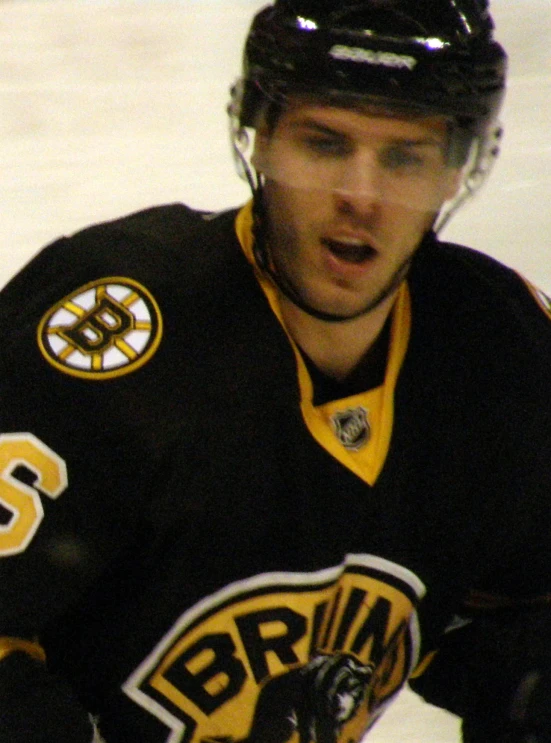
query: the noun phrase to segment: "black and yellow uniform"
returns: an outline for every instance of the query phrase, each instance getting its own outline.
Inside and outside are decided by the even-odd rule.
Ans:
[[[214,216],[176,205],[153,209],[61,239],[41,253],[1,294],[0,581],[0,741],[7,743],[54,741],[91,743],[91,713],[107,743],[209,743],[219,741],[343,743],[356,740],[412,675],[421,694],[464,717],[466,741],[503,741],[529,715],[550,740],[551,729],[534,700],[543,694],[550,669],[551,517],[551,406],[548,365],[551,354],[549,301],[510,270],[477,252],[425,238],[379,344],[379,375],[368,365],[343,387],[327,386],[285,333],[272,284],[253,265],[249,208]]]

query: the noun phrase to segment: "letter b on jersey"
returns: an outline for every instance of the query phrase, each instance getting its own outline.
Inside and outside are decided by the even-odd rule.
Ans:
[[[98,304],[89,312],[70,327],[66,328],[59,334],[71,344],[85,354],[103,353],[111,346],[116,338],[123,336],[133,327],[133,314],[120,303],[115,301],[105,293]]]
[[[205,636],[186,649],[165,675],[168,681],[177,688],[205,714],[209,715],[227,701],[238,694],[246,678],[246,672],[243,665],[235,655],[236,646],[228,633],[218,633]]]

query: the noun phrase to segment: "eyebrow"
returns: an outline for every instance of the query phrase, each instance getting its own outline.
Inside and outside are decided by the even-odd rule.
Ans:
[[[304,129],[309,129],[321,134],[344,139],[348,139],[349,135],[312,119],[308,118],[289,123],[290,128],[295,130]],[[389,140],[388,144],[401,145],[408,147],[428,147],[430,146],[440,148],[445,146],[445,142],[429,135],[422,137],[413,139],[409,138],[396,137]]]

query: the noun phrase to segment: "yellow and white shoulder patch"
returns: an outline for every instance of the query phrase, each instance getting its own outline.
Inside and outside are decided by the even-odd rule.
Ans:
[[[147,289],[132,279],[119,277],[108,277],[94,281],[79,288],[61,300],[44,315],[38,327],[38,342],[40,350],[46,361],[63,373],[86,379],[102,380],[120,376],[131,372],[142,366],[153,356],[159,345],[162,335],[162,316],[156,301]]]

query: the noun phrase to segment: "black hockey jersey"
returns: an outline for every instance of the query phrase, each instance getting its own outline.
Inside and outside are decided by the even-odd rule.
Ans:
[[[470,720],[472,741],[496,740],[515,715],[514,696],[527,673],[551,667],[547,595],[551,594],[551,491],[550,302],[513,272],[481,254],[426,237],[393,309],[386,375],[381,386],[317,406],[308,367],[279,320],[276,293],[252,261],[249,211],[203,214],[175,205],[153,209],[61,239],[41,253],[0,295],[1,356],[0,603],[0,741],[49,741],[41,729],[58,700],[61,711],[49,725],[73,724],[70,743],[90,743],[85,710],[96,717],[106,743],[210,743],[217,741],[260,743],[343,743],[357,740],[409,678],[429,669],[417,683],[422,694]]]

